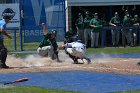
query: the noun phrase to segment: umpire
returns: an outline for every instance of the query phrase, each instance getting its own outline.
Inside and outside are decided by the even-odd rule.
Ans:
[[[6,27],[6,26],[9,22],[11,18],[9,17],[11,16],[4,16],[2,20],[0,20],[0,68],[10,68],[4,63],[6,62],[7,54],[7,48],[5,48],[4,43],[4,36],[2,35],[6,35],[8,38],[12,39],[12,37],[5,31]]]

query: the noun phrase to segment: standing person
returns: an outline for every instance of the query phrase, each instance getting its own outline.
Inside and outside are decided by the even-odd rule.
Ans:
[[[127,41],[127,45],[132,46],[133,46],[132,38],[132,34],[131,33],[132,29],[126,28],[124,28],[122,32],[122,42],[125,48],[126,44],[125,39],[125,37]],[[132,26],[132,21],[129,14],[125,17],[124,17],[123,21],[123,25],[124,27],[128,27]]]
[[[90,24],[91,18],[89,15],[89,11],[86,11],[85,15],[86,15],[84,19],[84,42],[86,46],[86,47],[90,47],[88,43],[89,40],[91,40],[91,36],[90,38],[91,34],[91,28],[89,24]]]
[[[137,37],[138,29],[133,29],[132,32],[133,45],[136,46],[137,44]],[[135,26],[135,27],[140,25],[140,20],[138,16],[139,15],[134,15],[134,19],[133,17],[132,22],[133,26]]]
[[[126,16],[129,15],[131,19],[131,16],[130,11],[126,10],[125,11],[124,19],[128,17]]]
[[[117,29],[117,26],[121,26],[121,20],[118,14],[118,12],[115,12],[114,15],[114,17],[112,17],[109,23],[109,25],[113,26],[113,29],[111,30],[112,38],[112,45],[116,47],[117,46],[118,46],[120,35],[120,29]]]
[[[4,36],[2,35],[6,35],[8,38],[12,39],[11,35],[8,34],[5,29],[6,29],[6,25],[8,24],[11,19],[10,16],[3,16],[5,17],[1,20],[0,21],[0,68],[10,68],[6,65],[5,61],[6,63],[7,55],[7,49],[4,45]]]
[[[81,13],[78,13],[78,18],[75,23],[76,28],[78,36],[78,38],[80,41],[81,39],[84,44],[84,37],[83,24],[83,17]]]
[[[46,30],[46,24],[44,23],[42,23],[43,31],[43,35],[44,33],[43,37],[42,41],[41,41],[37,50],[37,52],[40,56],[45,57],[51,57],[49,58],[53,59],[53,55],[54,53],[53,49],[54,49],[50,40],[51,36],[51,33],[48,33]]]
[[[99,47],[99,34],[102,28],[101,20],[98,18],[98,13],[96,13],[95,12],[94,17],[92,20],[91,18],[90,25],[92,29],[91,32],[91,47],[95,47],[95,48]]]

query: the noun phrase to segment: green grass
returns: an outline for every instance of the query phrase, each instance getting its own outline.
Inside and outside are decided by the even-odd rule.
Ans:
[[[32,43],[23,43],[23,49],[24,51],[29,50],[29,51],[32,50],[36,50],[38,48],[39,44],[39,42],[34,42]],[[13,39],[9,39],[6,37],[5,36],[4,43],[8,50],[10,52],[14,51],[14,37]],[[17,50],[16,51],[19,51],[20,51],[20,38],[18,34],[16,38],[16,42]],[[24,41],[24,38],[23,39]]]
[[[114,92],[117,93],[140,93],[140,90],[136,90],[134,91],[128,91],[118,92]]]
[[[0,89],[0,93],[80,93],[82,92],[77,92],[71,91],[61,90],[51,89],[38,87],[28,86],[23,86],[25,87],[21,87],[9,88]],[[116,93],[140,93],[140,90],[136,90],[134,91],[129,91],[117,92],[113,92]]]
[[[60,90],[50,89],[38,87],[16,87],[14,88],[10,88],[0,89],[0,93],[79,93],[81,92],[76,92],[70,91]]]
[[[91,48],[87,49],[87,54],[94,54],[92,53],[99,54],[103,53],[108,54],[127,54],[140,53],[140,47],[139,46],[137,47],[125,47],[127,48],[122,47],[118,48],[112,47],[98,48]]]
[[[97,48],[88,48],[87,50],[87,54],[102,54],[100,53],[109,54],[127,54],[140,53],[140,46],[136,47],[130,47],[122,48],[124,47],[118,48],[113,47]],[[37,87],[19,87],[15,88],[10,88],[4,89],[0,89],[0,93],[79,93],[77,92],[66,91],[60,90],[56,90],[43,88]],[[26,50],[36,50],[38,48],[39,42],[34,42],[36,43],[23,43],[23,49]],[[10,52],[14,51],[14,43],[13,45],[14,40],[13,39],[11,40],[5,37],[5,45]],[[131,91],[119,92],[115,92],[118,93],[140,93],[140,90],[136,90],[138,91]],[[17,36],[17,51],[20,51],[20,44],[19,40],[20,42],[19,36]],[[16,56],[19,57],[24,56],[29,54],[18,54],[17,52]]]
[[[136,53],[140,53],[140,46],[136,46],[138,47],[125,47],[127,48],[122,47],[118,48],[112,47],[98,48],[88,48],[87,50],[87,54],[97,54],[95,53],[99,54],[103,53],[108,54],[129,54]],[[23,43],[23,50],[27,51],[26,50],[32,51],[30,50],[36,50],[38,48],[39,44],[39,42],[35,42],[31,43]],[[11,40],[6,37],[5,38],[5,46],[7,47],[8,51],[13,52],[14,50],[14,39]],[[18,41],[16,42],[17,46],[17,50],[15,51],[20,51],[20,39],[18,34],[16,40]],[[58,43],[61,44],[63,43]],[[24,41],[24,38],[23,39]]]

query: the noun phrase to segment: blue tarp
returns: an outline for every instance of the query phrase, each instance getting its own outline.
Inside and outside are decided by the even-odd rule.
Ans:
[[[5,74],[0,74],[0,81],[3,82],[7,81],[11,81],[15,80],[19,78],[25,77],[29,78],[29,81],[20,83],[21,85],[34,86],[38,86],[47,88],[58,89],[66,90],[77,91],[88,93],[107,93],[121,91],[131,90],[135,90],[140,89],[140,75],[132,75],[122,74],[106,73],[98,72],[80,71],[65,71],[63,72],[47,72],[29,73],[25,73]]]
[[[88,55],[89,58],[140,58],[140,54],[91,54],[93,55]]]

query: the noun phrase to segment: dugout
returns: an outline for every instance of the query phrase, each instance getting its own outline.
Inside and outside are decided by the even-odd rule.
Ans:
[[[93,13],[97,12],[99,14],[99,18],[103,20],[105,28],[106,27],[110,25],[108,24],[110,20],[114,13],[115,12],[117,11],[118,12],[121,19],[123,19],[124,14],[124,10],[127,9],[129,10],[132,17],[136,14],[140,17],[140,13],[139,15],[140,9],[140,1],[138,0],[111,0],[113,1],[109,0],[99,0],[101,1],[97,0],[68,0],[67,3],[68,9],[67,22],[68,20],[67,25],[68,28],[72,28],[75,29],[75,20],[77,19],[77,15],[80,11],[85,17],[85,11],[89,11],[91,16],[93,15]],[[106,30],[104,34],[104,40],[105,46],[111,46],[111,35],[110,30]],[[119,42],[121,46],[122,41],[120,35],[120,42]],[[140,44],[139,42],[140,42],[138,38],[138,42],[136,43]],[[138,37],[139,38],[139,34]],[[100,41],[101,43],[101,40]]]

